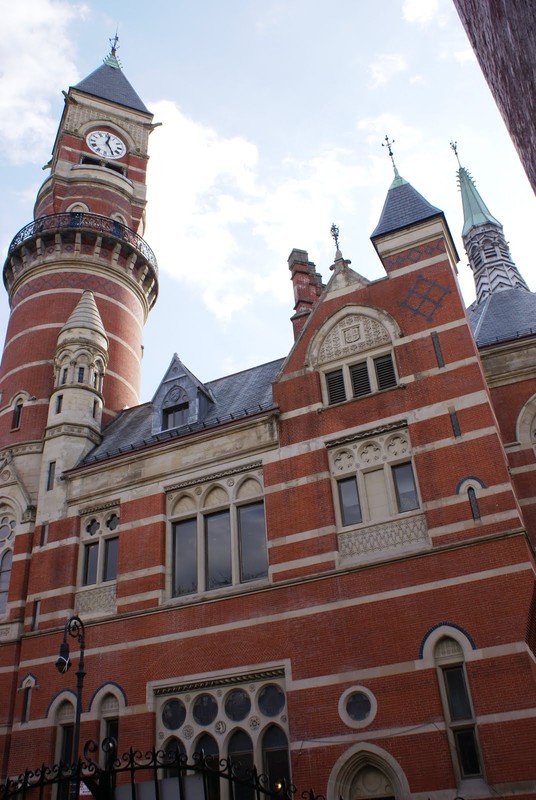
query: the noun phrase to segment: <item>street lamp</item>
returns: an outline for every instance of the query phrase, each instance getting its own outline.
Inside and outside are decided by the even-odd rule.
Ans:
[[[75,800],[78,796],[79,779],[78,772],[80,727],[82,704],[82,693],[85,674],[84,667],[85,633],[85,626],[78,615],[72,615],[65,624],[63,640],[61,644],[58,658],[55,665],[60,674],[65,674],[71,667],[69,652],[68,635],[76,639],[79,645],[79,661],[76,673],[77,680],[76,691],[76,699],[75,722],[73,736],[73,762],[76,770],[70,782],[70,800]]]

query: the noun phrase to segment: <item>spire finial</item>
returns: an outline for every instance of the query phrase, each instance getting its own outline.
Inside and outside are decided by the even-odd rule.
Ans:
[[[118,28],[116,28],[115,36],[114,37],[109,39],[109,40],[111,47],[111,55],[116,57],[116,53],[119,48],[118,43],[119,39],[118,34]]]
[[[331,235],[334,240],[336,247],[337,251],[339,248],[339,228],[335,225],[337,224],[333,223],[330,230]]]
[[[460,159],[459,158],[457,146],[457,142],[455,141],[450,141],[450,146],[454,153],[458,162],[458,165],[461,167]]]
[[[394,158],[393,149],[392,151],[392,146],[395,142],[395,140],[389,140],[387,133],[385,136],[385,143],[381,143],[383,147],[387,147],[389,156],[391,159],[392,164],[395,176],[396,179],[399,175]]]

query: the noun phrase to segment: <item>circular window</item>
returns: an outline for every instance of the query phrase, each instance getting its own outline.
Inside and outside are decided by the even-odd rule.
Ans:
[[[362,692],[354,692],[347,697],[345,706],[348,716],[353,720],[357,722],[362,722],[370,715],[371,707],[371,703],[368,696]]]
[[[274,717],[278,715],[283,709],[285,705],[285,697],[283,692],[280,687],[275,684],[268,684],[262,688],[258,696],[258,705],[260,710],[265,716]]]
[[[162,720],[163,724],[167,729],[172,730],[178,729],[184,722],[186,715],[186,710],[184,704],[179,699],[174,699],[167,702],[162,709]]]
[[[251,701],[249,695],[242,689],[234,689],[226,695],[225,704],[225,713],[232,721],[241,721],[247,716],[251,708]]]
[[[343,693],[339,700],[339,714],[348,727],[357,728],[364,727],[370,724],[376,715],[377,707],[377,703],[373,694],[365,687],[360,686],[350,688]]]
[[[198,696],[195,700],[193,707],[193,717],[196,723],[203,725],[208,725],[212,723],[217,716],[218,708],[217,702],[213,696],[207,693],[205,693]]]

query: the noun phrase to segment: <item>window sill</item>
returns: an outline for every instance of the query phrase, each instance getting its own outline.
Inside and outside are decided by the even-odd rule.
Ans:
[[[339,557],[339,565],[344,565],[374,561],[420,551],[431,548],[425,516],[420,509],[415,512],[407,512],[380,523],[368,524],[351,527],[337,534]]]
[[[252,592],[270,585],[270,581],[268,577],[264,578],[224,587],[216,589],[209,589],[204,591],[170,597],[165,601],[165,605],[178,605],[197,604],[227,598]]]

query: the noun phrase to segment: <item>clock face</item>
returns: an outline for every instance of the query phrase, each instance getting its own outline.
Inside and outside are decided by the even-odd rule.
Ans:
[[[104,131],[96,130],[89,133],[86,138],[86,142],[91,150],[101,156],[108,159],[118,159],[124,156],[126,152],[126,145],[119,137],[111,133]]]

